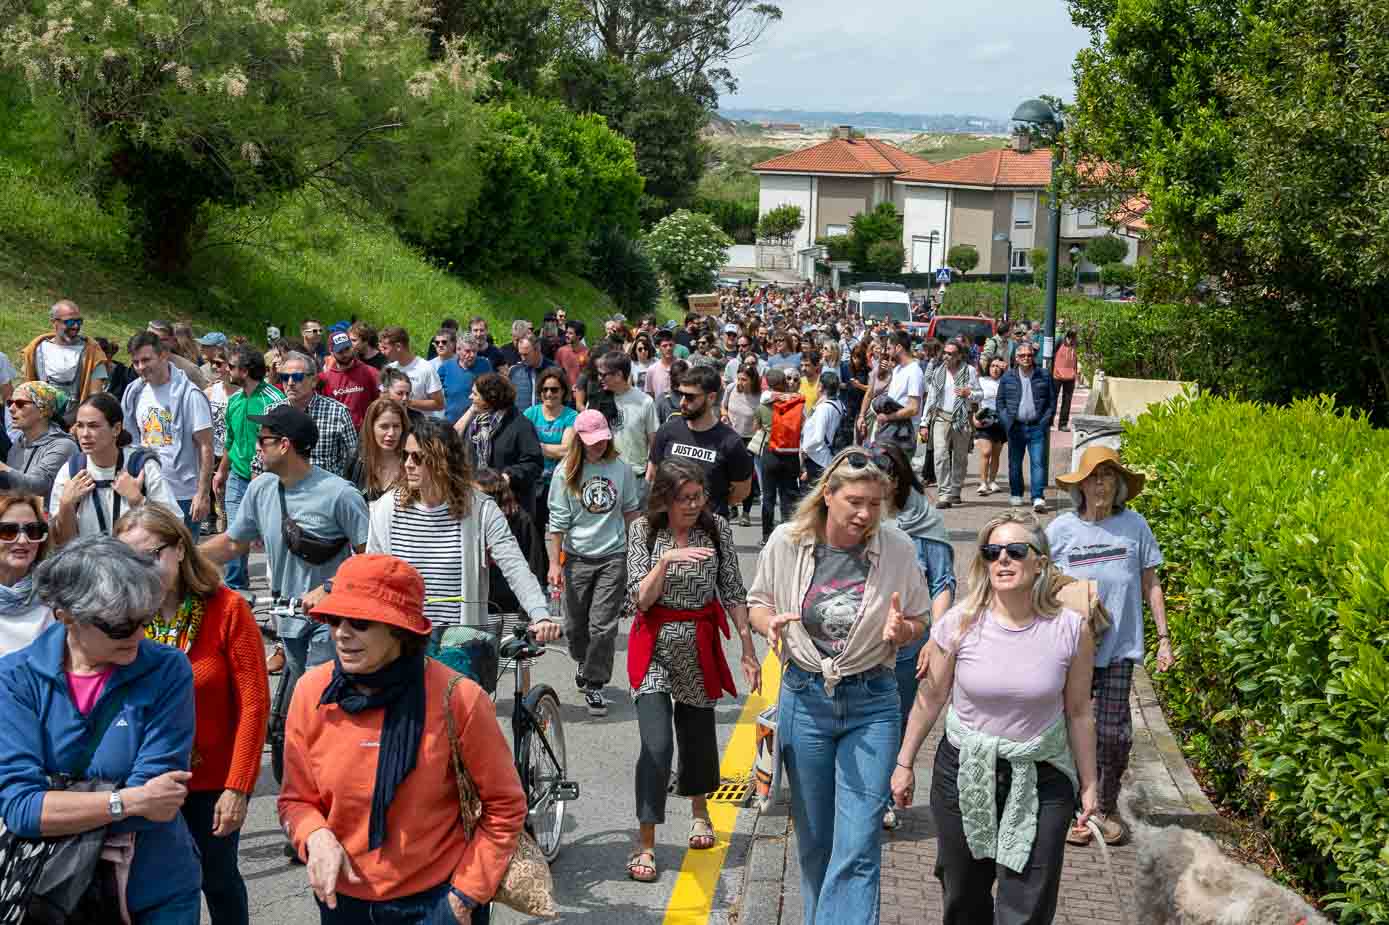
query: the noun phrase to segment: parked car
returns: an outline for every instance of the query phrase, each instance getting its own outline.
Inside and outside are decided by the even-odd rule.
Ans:
[[[976,316],[950,315],[938,315],[930,322],[927,332],[927,337],[945,341],[964,334],[969,343],[974,343],[975,339],[980,336],[987,338],[995,334],[995,324],[993,319]]]

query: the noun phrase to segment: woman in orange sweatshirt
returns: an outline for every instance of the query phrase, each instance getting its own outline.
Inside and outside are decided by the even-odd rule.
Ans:
[[[456,672],[424,655],[432,625],[424,616],[424,583],[419,571],[403,560],[389,555],[357,555],[344,562],[311,616],[331,626],[336,659],[308,671],[297,685],[287,718],[284,779],[278,803],[281,823],[307,865],[309,881],[319,903],[321,923],[451,922],[486,925],[488,907],[515,850],[527,812],[524,794],[491,702],[481,688],[465,678],[449,689]],[[471,838],[464,832],[444,710],[456,718],[462,762],[475,782],[483,813]]]
[[[245,599],[222,583],[220,570],[199,552],[180,516],[161,504],[142,504],[116,521],[113,537],[153,557],[165,595],[158,612],[146,629],[148,638],[184,651],[193,669],[196,721],[188,796],[181,810],[201,855],[203,889],[213,925],[247,925],[249,918],[247,890],[238,868],[239,834],[258,775],[266,736],[269,698],[263,646],[257,625]]]

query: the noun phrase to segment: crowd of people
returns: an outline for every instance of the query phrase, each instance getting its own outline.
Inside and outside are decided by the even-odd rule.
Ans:
[[[932,785],[948,922],[985,921],[994,879],[1009,921],[1048,922],[1055,907],[1063,845],[1086,843],[1092,817],[1107,842],[1124,838],[1115,803],[1131,740],[1127,708],[1133,665],[1143,657],[1143,605],[1158,621],[1160,669],[1170,664],[1156,544],[1141,517],[1126,507],[1143,480],[1101,452],[1070,477],[1074,508],[1043,529],[1032,513],[1006,512],[984,527],[962,597],[942,511],[961,502],[968,453],[980,451],[979,495],[992,494],[1005,442],[1011,504],[1046,511],[1043,445],[1058,412],[1065,427],[1077,369],[1073,333],[1043,371],[1031,329],[1000,322],[985,343],[916,341],[908,325],[855,317],[835,293],[804,289],[725,293],[716,315],[689,313],[679,325],[613,315],[599,335],[560,310],[511,323],[509,344],[494,344],[487,319],[443,320],[420,356],[404,328],[304,320],[293,343],[271,328],[268,347],[157,320],[119,346],[83,336],[81,308],[62,300],[14,370],[0,354],[7,417],[0,466],[0,729],[15,748],[0,758],[0,817],[17,836],[57,838],[104,830],[125,921],[143,925],[197,922],[202,894],[215,925],[245,925],[249,912],[236,849],[271,721],[268,676],[284,673],[290,688],[279,809],[289,858],[304,864],[323,921],[483,922],[526,818],[525,799],[485,691],[455,681],[451,652],[514,611],[541,644],[564,637],[587,714],[607,715],[621,624],[630,623],[624,685],[637,709],[632,880],[659,880],[655,840],[671,793],[691,800],[690,850],[716,845],[705,796],[719,785],[716,702],[761,687],[760,634],[783,660],[778,738],[797,828],[807,923],[865,919],[877,905],[881,835],[912,800],[914,757],[943,709],[947,719]],[[454,747],[426,704],[445,701],[484,809],[477,828],[461,824],[449,766]],[[270,596],[282,604],[268,661],[250,605],[248,556],[263,548]],[[1061,574],[1095,579],[1114,626],[1059,606],[1054,585]],[[762,548],[755,576],[745,585],[733,536],[759,501]],[[979,818],[973,796],[996,787],[1000,818]],[[736,678],[721,641],[737,633],[740,655]]]

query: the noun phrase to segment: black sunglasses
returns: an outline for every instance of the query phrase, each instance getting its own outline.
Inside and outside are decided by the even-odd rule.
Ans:
[[[355,631],[360,632],[364,632],[368,631],[373,621],[335,616],[325,616],[321,619],[331,628],[336,630],[344,621]]]
[[[563,393],[563,388],[558,386],[547,386],[541,388],[540,391],[543,394],[550,394]]]
[[[42,542],[49,536],[49,524],[39,521],[35,521],[22,524],[10,522],[0,523],[0,541],[9,543],[16,542],[21,534],[30,541],[37,543]]]
[[[888,474],[892,474],[893,470],[891,459],[885,454],[879,452],[867,453],[856,451],[847,454],[840,460],[840,464],[848,463],[851,468],[863,469],[871,465]]]
[[[128,639],[143,631],[153,618],[147,618],[116,624],[112,624],[99,620],[92,620],[90,625],[97,629],[110,639],[118,641]]]
[[[402,452],[404,460],[410,463],[418,466],[424,464],[425,460],[425,454],[420,451],[412,451],[406,450]]]
[[[1039,556],[1042,552],[1030,543],[1021,542],[1004,544],[985,544],[980,547],[980,554],[986,562],[996,562],[1005,551],[1011,561],[1022,561],[1027,559],[1031,552],[1036,552]]]
[[[307,374],[303,372],[296,372],[292,373],[278,373],[278,381],[281,383],[292,382],[297,383],[301,382],[306,378]]]
[[[703,398],[706,394],[703,392],[690,392],[680,391],[679,394],[681,402],[687,401],[694,401]]]

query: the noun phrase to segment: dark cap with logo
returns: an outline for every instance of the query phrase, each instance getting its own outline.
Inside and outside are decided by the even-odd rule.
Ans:
[[[299,453],[306,456],[317,443],[319,436],[318,428],[311,416],[287,403],[271,407],[266,413],[259,415],[247,415],[249,420],[262,426],[279,436],[289,439]]]

